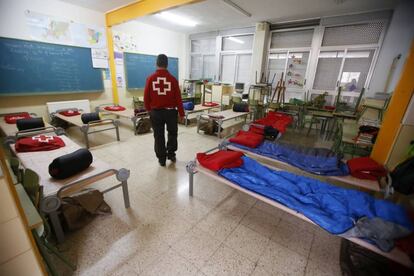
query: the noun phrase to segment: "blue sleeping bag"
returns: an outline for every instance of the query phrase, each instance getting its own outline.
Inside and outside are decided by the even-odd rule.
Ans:
[[[327,231],[333,234],[341,234],[352,228],[355,224],[357,220],[363,217],[372,218],[377,217],[404,227],[412,233],[413,227],[404,208],[388,201],[377,199],[363,192],[333,186],[311,178],[297,175],[288,172],[272,170],[260,164],[256,161],[245,156],[243,158],[244,164],[240,167],[220,170],[219,175],[240,186],[254,192],[276,201],[304,215],[308,218]]]
[[[194,110],[195,107],[193,102],[183,102],[183,106],[184,110],[190,110],[188,111]]]
[[[336,176],[341,176],[348,175],[349,171],[347,165],[341,161],[339,157],[330,150],[319,148],[307,148],[300,146],[291,145],[279,143],[273,143],[269,141],[265,141],[256,148],[251,148],[234,143],[232,145],[248,151],[284,162],[308,172],[319,175]]]

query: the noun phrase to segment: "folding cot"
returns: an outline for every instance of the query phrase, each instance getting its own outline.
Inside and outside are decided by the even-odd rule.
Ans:
[[[123,168],[115,169],[110,165],[94,157],[91,165],[84,171],[66,179],[55,179],[50,176],[48,170],[49,164],[56,158],[73,152],[82,148],[63,134],[58,136],[65,142],[65,146],[51,151],[23,152],[17,152],[15,149],[15,144],[10,144],[11,149],[14,154],[20,161],[21,166],[25,169],[30,169],[38,175],[39,179],[39,183],[42,188],[43,197],[40,202],[41,211],[49,214],[57,238],[60,243],[64,240],[64,234],[58,218],[57,213],[61,204],[61,198],[77,192],[86,187],[108,177],[115,176],[118,182],[101,192],[105,193],[118,188],[122,187],[125,209],[130,207],[128,187],[127,181],[130,174],[129,170]],[[31,132],[17,133],[17,138],[28,137],[35,137],[41,135],[47,136],[56,134],[53,129],[48,129],[43,131],[35,131]]]
[[[87,148],[89,148],[89,135],[95,133],[101,132],[114,129],[116,133],[117,141],[120,141],[119,128],[119,121],[111,119],[102,119],[86,123],[82,123],[81,114],[73,116],[66,116],[60,113],[71,110],[72,111],[78,111],[81,113],[89,113],[90,109],[89,100],[81,100],[77,101],[57,102],[47,102],[48,111],[52,119],[55,118],[62,121],[78,127],[83,134],[85,142]]]
[[[125,108],[125,110],[118,110],[120,111],[112,110],[108,109],[108,107],[115,106],[115,104],[103,104],[96,107],[96,112],[101,112],[121,117],[128,119],[132,121],[133,127],[135,134],[136,134],[137,125],[139,121],[139,120],[144,118],[149,117],[149,115],[146,111],[138,113],[135,113],[135,110],[131,108]]]
[[[218,182],[222,183],[251,196],[259,200],[269,204],[290,214],[315,225],[316,223],[300,212],[294,209],[290,208],[276,200],[264,195],[260,192],[242,186],[237,183],[233,182],[222,176],[217,172],[202,166],[199,161],[196,159],[188,163],[186,168],[189,175],[189,195],[193,197],[194,181],[194,174],[200,173]],[[387,252],[383,251],[366,239],[353,237],[342,234],[337,235],[359,245],[365,248],[392,260],[407,267],[413,268],[414,264],[407,254],[395,246],[391,251]],[[204,153],[210,153],[218,149],[217,147]],[[249,175],[248,178],[250,179],[255,176]]]
[[[189,125],[188,124],[189,118],[188,120],[189,115],[199,113],[203,113],[207,111],[208,113],[213,109],[221,108],[221,105],[211,106],[201,105],[203,104],[197,104],[199,105],[195,105],[193,110],[185,110],[185,126]]]
[[[215,122],[217,122],[218,126],[217,137],[221,137],[222,126],[224,122],[241,118],[245,119],[244,120],[245,123],[246,121],[248,116],[252,114],[252,112],[251,111],[247,112],[236,112],[232,110],[224,110],[226,111],[214,112],[216,113],[202,114],[198,115],[197,120],[197,133],[199,133],[200,126],[203,120],[204,121],[208,121],[212,120]]]
[[[15,112],[17,113],[12,113],[0,114],[0,129],[2,133],[6,138],[7,139],[13,139],[13,138],[19,130],[18,129],[16,125],[17,124],[10,124],[6,123],[5,118],[5,116],[10,115],[15,115],[22,114],[19,112]],[[45,128],[50,127],[52,126],[45,122]],[[31,113],[29,114],[33,117],[34,117],[38,116],[34,113]]]

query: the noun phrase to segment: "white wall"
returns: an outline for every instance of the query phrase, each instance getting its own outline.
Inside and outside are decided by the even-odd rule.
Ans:
[[[26,27],[25,11],[28,10],[72,21],[79,23],[102,27],[105,26],[105,18],[103,13],[101,13],[55,0],[0,0],[0,37],[7,37],[30,40],[30,35]],[[110,89],[106,89],[104,93],[82,93],[72,94],[50,95],[16,96],[0,97],[0,113],[23,111],[34,112],[41,116],[46,116],[47,114],[45,103],[49,101],[60,101],[76,99],[87,99],[91,100],[93,106],[103,103],[112,101],[112,94]]]
[[[144,54],[158,55],[162,53],[172,57],[179,57],[179,82],[181,86],[187,74],[187,40],[185,34],[171,31],[143,23],[134,20],[113,27],[113,33],[123,33],[132,35],[137,46],[137,52]],[[132,96],[138,95],[142,95],[143,91],[138,91],[132,92],[128,91],[124,88],[119,88],[118,92],[120,99],[120,104],[125,105],[131,105],[132,101]]]
[[[398,82],[409,50],[414,38],[414,1],[410,0],[402,0],[395,9],[384,40],[382,48],[379,55],[375,70],[372,77],[369,89],[367,91],[367,95],[373,95],[377,92],[392,92]],[[383,91],[384,89],[389,71],[394,58],[401,53],[402,55],[393,74],[388,91]]]

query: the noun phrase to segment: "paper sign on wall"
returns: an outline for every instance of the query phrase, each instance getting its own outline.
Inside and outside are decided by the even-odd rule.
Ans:
[[[107,49],[99,49],[91,48],[92,64],[94,68],[107,68],[109,67],[108,58],[108,53]]]

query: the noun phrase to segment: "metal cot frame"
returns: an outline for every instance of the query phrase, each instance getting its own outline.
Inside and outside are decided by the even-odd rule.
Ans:
[[[201,105],[196,105],[194,109],[195,110],[185,110],[185,126],[188,126],[188,122],[189,120],[188,118],[190,114],[200,113],[204,113],[204,111],[207,111],[208,113],[213,109],[219,108],[221,111],[222,106],[221,105],[213,106],[210,107]]]
[[[197,133],[199,133],[201,122],[202,121],[207,121],[212,120],[216,122],[217,122],[218,126],[217,137],[221,139],[221,132],[223,123],[227,121],[244,117],[244,121],[246,124],[247,118],[247,117],[253,113],[252,111],[246,112],[235,112],[231,110],[227,110],[219,112],[210,114],[204,114],[206,115],[201,114],[197,116]],[[229,116],[223,116],[223,118],[209,116],[212,115],[216,115],[221,116],[219,115],[224,114]]]
[[[143,112],[136,114],[135,113],[133,109],[128,108],[127,107],[125,111],[110,111],[103,109],[105,108],[103,107],[115,105],[113,104],[104,104],[100,105],[95,108],[96,112],[103,112],[108,114],[115,115],[119,118],[119,117],[123,117],[131,120],[133,125],[134,133],[136,135],[137,135],[136,131],[139,120],[150,116],[148,112]]]
[[[217,181],[224,184],[264,202],[284,211],[288,213],[312,224],[316,225],[315,223],[300,213],[285,206],[275,201],[249,190],[242,187],[220,176],[216,173],[203,167],[194,159],[187,164],[186,169],[189,175],[189,196],[193,196],[194,190],[194,176],[196,173],[200,173]],[[384,252],[374,245],[362,239],[347,237],[340,235],[339,236],[359,245],[367,249],[385,257],[398,263],[410,268],[414,268],[414,264],[411,260],[407,254],[395,247],[391,252]],[[214,151],[218,149],[222,149],[221,147],[217,147],[212,149],[205,152],[206,153]]]
[[[58,110],[50,115],[53,118],[57,118],[63,121],[76,126],[80,129],[84,137],[86,148],[90,148],[89,141],[89,135],[91,134],[105,131],[115,129],[116,133],[117,141],[120,141],[119,126],[120,122],[118,120],[108,119],[103,119],[101,120],[88,122],[87,124],[82,123],[80,119],[80,115],[69,117],[59,114],[61,112],[69,110],[74,110],[77,108],[66,108]],[[113,126],[105,128],[91,131],[90,128],[104,125],[108,125],[110,124]],[[79,120],[76,120],[77,117]]]
[[[120,169],[107,169],[86,177],[74,181],[67,184],[63,184],[56,192],[46,194],[44,198],[41,199],[40,206],[40,210],[48,215],[49,215],[58,242],[61,243],[64,241],[64,234],[58,214],[62,201],[62,197],[72,194],[79,191],[83,188],[105,178],[115,175],[117,180],[120,182],[102,191],[102,193],[106,193],[120,187],[122,188],[125,209],[130,207],[130,203],[128,187],[128,179],[130,175],[130,171],[124,168]],[[62,135],[62,129],[56,129],[52,127],[38,131],[34,131],[18,132],[15,137],[16,139],[24,137],[28,137],[41,134],[54,133],[58,135]],[[32,169],[29,167],[23,166],[24,169]],[[17,157],[22,161],[23,161],[18,155]],[[39,176],[39,183],[40,181],[40,174]]]

